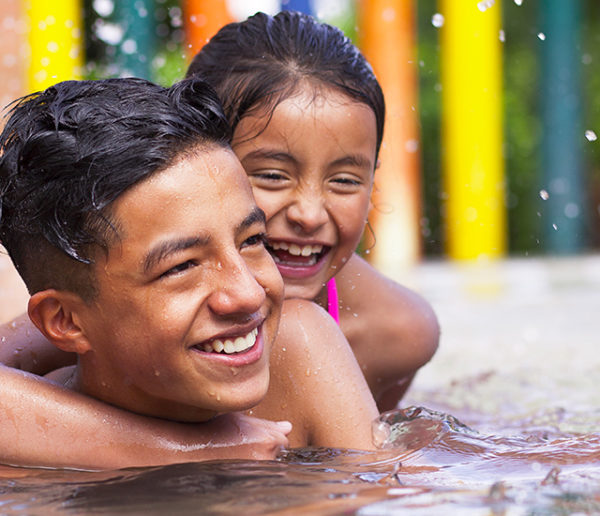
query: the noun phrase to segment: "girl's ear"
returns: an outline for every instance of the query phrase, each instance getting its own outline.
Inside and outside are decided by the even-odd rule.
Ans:
[[[34,294],[30,299],[28,305],[28,314],[32,322],[49,341],[58,348],[64,351],[85,354],[91,347],[84,330],[79,323],[76,315],[78,308],[84,305],[84,301],[77,295],[73,293],[49,289]]]

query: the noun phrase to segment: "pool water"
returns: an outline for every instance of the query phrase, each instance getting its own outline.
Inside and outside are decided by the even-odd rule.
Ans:
[[[572,258],[515,260],[493,264],[462,265],[427,262],[397,278],[425,294],[437,311],[443,331],[440,348],[433,361],[421,370],[400,409],[384,414],[374,425],[374,435],[382,450],[374,453],[328,449],[307,449],[284,453],[279,460],[267,462],[227,461],[102,472],[86,472],[4,467],[0,469],[0,514],[295,514],[522,515],[600,514],[600,391],[597,387],[600,367],[596,330],[600,325],[596,313],[600,305],[600,256]]]

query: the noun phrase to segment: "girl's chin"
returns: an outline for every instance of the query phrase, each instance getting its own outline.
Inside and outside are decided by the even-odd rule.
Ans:
[[[284,278],[285,290],[285,299],[303,299],[313,301],[320,297],[325,288],[325,282],[322,281],[300,284],[296,281],[289,281]]]

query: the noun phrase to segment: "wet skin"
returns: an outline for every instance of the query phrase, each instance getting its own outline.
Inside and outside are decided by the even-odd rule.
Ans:
[[[286,298],[316,299],[325,284],[351,257],[361,238],[367,215],[375,165],[376,133],[375,115],[368,106],[354,101],[338,91],[326,88],[316,94],[313,85],[299,88],[299,93],[282,101],[269,118],[263,110],[242,119],[235,130],[233,148],[242,163],[251,182],[257,203],[264,211],[267,217],[269,248],[284,279]]]
[[[269,381],[269,355],[277,329],[283,292],[282,280],[264,244],[264,215],[256,206],[242,167],[231,151],[217,147],[203,148],[128,190],[113,203],[111,217],[116,221],[120,237],[106,255],[97,252],[96,276],[98,295],[90,304],[73,302],[73,312],[81,332],[71,339],[79,355],[79,363],[70,386],[87,394],[137,413],[182,421],[204,421],[218,412],[242,410],[257,404],[267,392]],[[215,351],[216,343],[247,336],[248,349],[230,354]]]

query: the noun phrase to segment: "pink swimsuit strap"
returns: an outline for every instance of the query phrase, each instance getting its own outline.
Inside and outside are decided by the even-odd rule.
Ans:
[[[328,310],[328,312],[336,322],[339,326],[339,300],[336,282],[335,283],[335,278],[332,277],[327,283]]]

